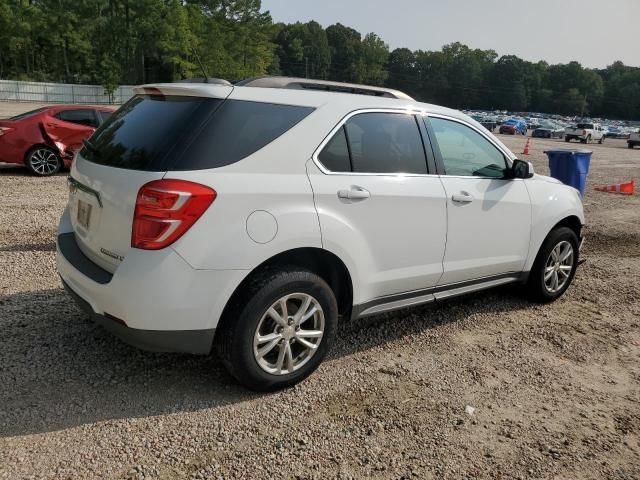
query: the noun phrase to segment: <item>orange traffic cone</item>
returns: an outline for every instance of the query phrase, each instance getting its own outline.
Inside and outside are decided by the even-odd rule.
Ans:
[[[630,182],[618,184],[596,186],[595,190],[603,192],[615,193],[619,193],[629,195],[634,195],[634,180],[631,180]]]
[[[529,146],[530,140],[528,137],[522,153],[524,155],[529,155]]]

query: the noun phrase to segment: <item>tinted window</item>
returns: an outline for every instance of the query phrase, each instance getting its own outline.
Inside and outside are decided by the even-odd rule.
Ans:
[[[580,129],[592,129],[594,128],[593,124],[585,123],[579,123],[578,125],[577,123],[577,128]]]
[[[508,164],[503,154],[483,136],[474,130],[460,123],[432,117],[429,121],[432,125],[447,175],[479,176],[503,178]]]
[[[34,115],[36,115],[43,112],[48,109],[46,108],[48,107],[42,107],[44,108],[40,108],[23,113],[12,117],[8,118],[8,120],[15,121],[24,119]]]
[[[110,116],[91,139],[91,147],[83,149],[82,154],[91,161],[121,168],[155,171],[207,169],[232,164],[255,152],[283,134],[311,112],[312,108],[218,99],[196,97],[137,95]]]
[[[352,166],[354,172],[371,173],[414,173],[427,174],[426,158],[419,129],[414,116],[400,113],[367,113],[356,115],[347,121],[346,130],[350,148]]]
[[[113,112],[107,111],[98,111],[99,116],[102,122],[105,122],[111,116]]]
[[[331,138],[318,157],[319,160],[326,169],[335,172],[351,172],[351,167],[349,153],[344,126]]]
[[[165,161],[176,148],[178,143],[188,136],[190,132],[219,106],[220,100],[195,97],[136,95],[111,116],[101,126],[91,138],[91,149],[85,147],[81,154],[90,161],[115,167],[140,170],[163,171]]]
[[[289,130],[312,112],[314,108],[246,101],[228,100],[223,103],[219,109],[207,122],[202,131],[184,153],[180,162],[173,166],[173,170],[188,170],[218,167],[234,163],[254,153],[276,139]]]
[[[69,110],[58,112],[55,117],[61,120],[70,122],[91,127],[97,127],[97,121],[93,110],[84,109],[80,110]]]

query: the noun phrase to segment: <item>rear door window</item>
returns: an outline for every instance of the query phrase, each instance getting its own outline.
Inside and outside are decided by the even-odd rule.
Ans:
[[[87,109],[80,109],[76,110],[67,110],[59,112],[54,116],[61,120],[69,122],[94,128],[97,128],[98,124],[97,119],[93,110]]]
[[[334,172],[351,172],[351,165],[349,152],[344,125],[334,135],[319,155],[318,158],[320,162],[327,170]]]
[[[119,168],[153,171],[210,169],[234,163],[254,153],[286,132],[311,112],[313,108],[235,100],[226,100],[188,96],[137,95],[110,116],[97,131],[82,152],[83,156],[90,161]]]
[[[318,159],[327,170],[338,172],[396,174],[402,173],[417,174],[428,174],[426,156],[420,131],[414,115],[399,113],[360,113],[350,118],[341,129],[337,131],[318,156]]]

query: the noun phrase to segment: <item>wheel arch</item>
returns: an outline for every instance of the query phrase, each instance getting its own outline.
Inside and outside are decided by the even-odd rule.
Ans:
[[[325,249],[314,247],[302,247],[284,251],[277,254],[264,261],[243,278],[227,301],[220,317],[218,330],[228,318],[227,312],[234,303],[236,299],[243,291],[256,275],[270,269],[276,269],[280,266],[295,266],[311,271],[325,280],[334,293],[338,306],[338,313],[345,318],[349,318],[353,304],[353,287],[352,276],[344,262],[335,254]]]
[[[39,142],[32,145],[27,149],[26,150],[23,157],[23,162],[26,166],[27,162],[28,156],[35,150],[39,148],[46,148],[50,150],[55,154],[61,159],[59,151],[47,144],[43,142]]]
[[[569,215],[558,222],[553,226],[547,235],[557,228],[562,227],[567,227],[571,229],[575,232],[577,237],[580,238],[582,231],[583,225],[581,221],[578,216],[574,215]]]

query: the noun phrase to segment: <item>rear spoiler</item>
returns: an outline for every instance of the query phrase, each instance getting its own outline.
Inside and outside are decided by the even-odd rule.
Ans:
[[[231,84],[203,83],[172,83],[168,84],[152,84],[133,87],[133,93],[140,95],[175,96],[185,96],[204,97],[221,99],[225,99],[230,95],[234,88]]]

